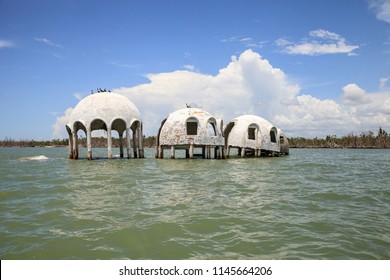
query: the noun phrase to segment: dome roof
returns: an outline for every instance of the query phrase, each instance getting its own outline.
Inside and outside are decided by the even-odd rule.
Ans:
[[[180,109],[174,112],[170,113],[167,119],[167,121],[171,121],[184,120],[191,116],[195,116],[199,119],[208,119],[214,116],[210,114],[210,113],[202,109],[196,108],[183,108],[185,109]]]
[[[178,145],[183,144],[183,145],[191,143],[202,145],[223,145],[224,141],[223,140],[221,128],[221,120],[217,120],[213,115],[202,109],[196,108],[183,108],[172,113],[163,121],[158,134],[159,142],[162,145]],[[191,123],[195,125],[189,125],[188,123]]]
[[[276,127],[271,123],[267,120],[261,117],[253,115],[244,115],[235,118],[228,123],[225,128],[224,131],[226,143],[227,146],[238,147],[257,148],[261,147],[262,149],[271,150],[277,150],[280,148],[276,145],[277,139],[276,142],[271,141],[270,135],[271,131],[274,131],[275,139],[278,132]],[[256,130],[258,135],[255,135]]]
[[[135,121],[140,121],[140,113],[134,104],[126,97],[116,93],[110,92],[98,92],[90,95],[81,100],[74,109],[71,115],[68,127],[73,130],[76,123],[77,128],[85,129],[89,127],[93,130],[98,129],[106,129],[110,127],[115,130],[124,130],[132,126]]]
[[[260,130],[265,130],[263,131],[269,130],[274,127],[272,123],[271,123],[267,120],[259,116],[253,115],[243,115],[232,119],[234,120],[230,121],[235,123],[235,127],[238,131],[242,129],[246,131],[248,125],[252,124],[256,124],[258,125]]]

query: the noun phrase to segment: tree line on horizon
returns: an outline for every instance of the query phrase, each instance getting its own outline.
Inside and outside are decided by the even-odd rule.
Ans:
[[[390,136],[385,130],[380,127],[376,136],[372,131],[364,132],[358,135],[351,133],[345,136],[339,137],[335,135],[329,135],[324,138],[307,138],[301,137],[289,138],[290,148],[390,148]]]
[[[0,140],[0,147],[59,147],[68,146],[69,142],[68,138],[61,139],[45,140],[32,140],[34,139],[26,140],[15,140],[11,138],[6,137],[4,140]],[[103,137],[91,137],[91,144],[93,148],[102,147],[107,147],[107,138]],[[143,141],[144,147],[155,147],[156,141],[156,136],[144,137]],[[81,137],[77,140],[80,147],[87,147],[87,141],[86,137]],[[112,137],[112,147],[120,147],[119,138]],[[126,139],[123,139],[122,141],[124,148],[126,145]]]
[[[390,148],[390,134],[380,127],[376,136],[372,131],[362,132],[359,136],[352,133],[345,136],[339,137],[335,135],[329,135],[324,138],[314,138],[294,137],[289,139],[290,148]],[[7,137],[3,140],[0,140],[0,147],[59,147],[68,146],[69,139],[37,140],[16,140]],[[92,137],[92,147],[107,147],[107,139],[104,137]],[[145,147],[152,148],[156,146],[156,136],[144,136],[143,143]],[[85,137],[80,137],[78,141],[80,147],[87,147],[87,141]],[[112,147],[119,147],[119,138],[112,137]],[[122,141],[124,146],[126,146],[124,138]]]

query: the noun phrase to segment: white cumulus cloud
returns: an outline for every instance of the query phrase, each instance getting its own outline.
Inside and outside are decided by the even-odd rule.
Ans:
[[[342,103],[352,105],[366,104],[371,102],[371,100],[367,93],[365,91],[355,84],[349,84],[343,87]]]
[[[166,73],[150,74],[147,77],[151,82],[134,87],[114,89],[114,91],[126,96],[136,104],[144,115],[145,121],[145,130],[150,129],[149,134],[156,134],[159,125],[163,118],[171,112],[190,104],[194,107],[200,107],[227,121],[241,114],[258,114],[267,118],[273,117],[282,105],[296,102],[295,97],[299,90],[299,86],[289,83],[285,74],[279,69],[275,68],[258,54],[248,49],[238,57],[233,56],[230,63],[224,68],[220,69],[218,74],[214,76],[190,71],[180,70]]]
[[[149,82],[132,87],[117,88],[112,90],[127,97],[140,109],[145,135],[156,135],[163,119],[171,112],[183,108],[188,104],[208,111],[217,117],[223,119],[226,125],[232,118],[245,114],[255,114],[267,119],[283,130],[290,136],[321,137],[335,134],[341,136],[353,132],[358,133],[369,130],[375,130],[380,126],[386,130],[390,130],[390,91],[381,91],[373,93],[368,93],[357,85],[352,83],[345,86],[340,90],[340,101],[329,99],[320,99],[309,94],[301,95],[299,85],[291,82],[283,70],[276,68],[259,54],[251,50],[246,50],[237,57],[233,56],[227,66],[220,69],[216,75],[211,75],[185,70],[151,74],[147,75]],[[66,138],[65,125],[70,116],[71,108],[69,108],[62,117],[58,117],[53,128],[53,135],[62,130]]]
[[[64,113],[62,116],[58,116],[56,119],[55,123],[52,126],[52,138],[55,139],[62,139],[67,137],[68,135],[66,130],[65,125],[69,123],[70,117],[73,110],[73,108],[69,107]]]
[[[284,38],[280,38],[275,41],[276,45],[280,47],[281,51],[288,54],[301,55],[311,55],[338,54],[342,53],[350,55],[355,54],[352,52],[360,47],[357,45],[351,45],[347,43],[345,38],[344,38],[338,34],[326,30],[320,29],[318,30],[314,30],[309,32],[310,40],[305,39],[298,43],[291,42]]]

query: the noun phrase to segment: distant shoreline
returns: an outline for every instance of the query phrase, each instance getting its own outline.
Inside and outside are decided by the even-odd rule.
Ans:
[[[368,146],[352,147],[354,146],[338,147],[332,147],[314,146],[291,146],[288,148],[293,149],[390,149],[390,147],[382,147]]]
[[[326,149],[390,149],[390,136],[386,131],[381,128],[380,127],[376,136],[372,131],[364,132],[359,135],[350,134],[346,136],[338,137],[335,135],[329,135],[324,138],[316,138],[292,137],[288,139],[289,143],[289,148]],[[45,147],[49,148],[56,147],[68,147],[68,139],[38,140],[16,140],[6,137],[4,140],[0,140],[0,147]],[[103,137],[92,137],[92,148],[102,147],[106,147],[107,143],[107,139]],[[143,142],[145,148],[156,148],[156,136],[151,136],[145,137],[144,135]],[[87,147],[87,141],[85,137],[80,137],[78,141],[80,147]],[[119,147],[120,145],[118,138],[112,137],[112,147]]]
[[[342,147],[344,146],[335,146],[331,147],[327,146],[300,146],[295,145],[288,147],[291,149],[371,149],[375,150],[382,149],[390,149],[390,147],[385,147],[365,146],[360,146],[356,147],[350,146]],[[14,145],[10,146],[0,145],[0,148],[49,148],[47,149],[54,148],[66,148],[69,146],[67,145],[50,145],[42,146],[40,145],[32,146]],[[106,146],[96,146],[93,148],[106,148]],[[154,146],[148,146],[144,148],[157,148]],[[83,146],[82,146],[80,147],[87,148]],[[119,147],[114,147],[117,148]]]

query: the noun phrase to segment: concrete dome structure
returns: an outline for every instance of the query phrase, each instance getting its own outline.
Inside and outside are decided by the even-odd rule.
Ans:
[[[123,96],[112,92],[98,92],[90,95],[80,101],[74,109],[71,115],[69,124],[65,126],[69,135],[69,156],[74,159],[78,158],[78,141],[77,133],[80,129],[85,132],[87,139],[87,147],[88,159],[92,159],[91,134],[92,131],[102,129],[107,131],[107,136],[108,158],[112,158],[112,138],[111,133],[113,129],[119,133],[120,150],[120,157],[123,157],[123,150],[122,137],[126,131],[127,157],[131,159],[131,150],[130,129],[133,133],[133,147],[134,157],[143,157],[143,145],[142,141],[143,137],[142,128],[142,124],[140,114],[137,108],[130,100]]]
[[[252,115],[243,115],[232,120],[227,124],[224,130],[226,151],[227,157],[230,157],[230,148],[237,148],[239,156],[252,155],[256,156],[265,155],[271,155],[288,154],[288,142],[287,138],[282,131],[278,129],[268,121],[258,116]]]
[[[157,151],[156,158],[164,158],[164,149],[170,149],[171,151],[170,157],[175,159],[175,150],[180,149],[186,150],[186,158],[193,158],[197,156],[201,156],[204,158],[211,158],[211,149],[214,149],[214,158],[224,158],[223,152],[224,140],[222,133],[222,120],[218,120],[212,115],[202,109],[196,108],[185,108],[171,113],[167,118],[162,121],[157,137]],[[196,154],[194,149],[201,149],[201,153]]]

